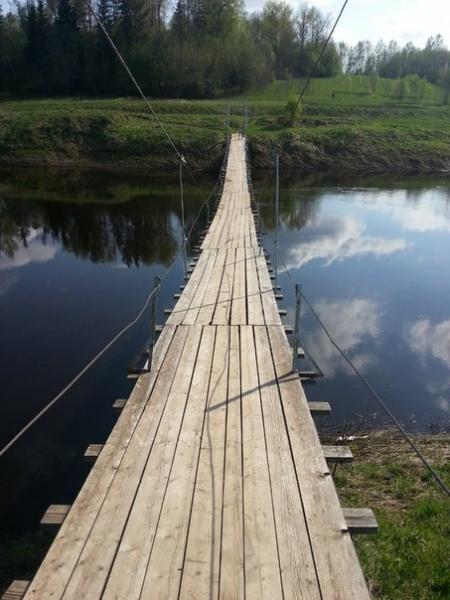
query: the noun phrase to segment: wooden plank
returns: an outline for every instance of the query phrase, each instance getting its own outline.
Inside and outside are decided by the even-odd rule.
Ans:
[[[227,250],[225,265],[219,293],[218,300],[213,319],[213,323],[217,325],[227,325],[230,321],[234,280],[234,275],[236,255],[236,249],[231,248]]]
[[[327,402],[313,401],[311,401],[307,403],[309,409],[312,415],[329,415],[331,412],[331,407],[329,403]]]
[[[127,402],[127,399],[119,399],[115,400],[112,407],[114,411],[120,412],[123,410]]]
[[[248,321],[248,324],[255,325],[263,325],[265,321],[264,318],[257,268],[255,256],[255,249],[249,248],[245,250],[246,264],[247,288]]]
[[[373,534],[378,532],[378,523],[372,510],[365,508],[343,508],[343,511],[347,526],[351,534]]]
[[[258,248],[255,258],[258,271],[259,284],[264,316],[264,321],[266,325],[281,325],[281,321],[276,302],[274,297],[272,284],[269,277],[265,263],[264,255],[261,248]]]
[[[208,283],[208,287],[203,300],[196,321],[197,324],[206,325],[212,324],[215,311],[216,311],[221,286],[224,275],[227,252],[226,247],[218,250],[215,264]]]
[[[211,250],[206,253],[209,258],[205,269],[193,296],[192,301],[183,319],[183,325],[191,325],[195,324],[201,309],[205,302],[205,298],[208,292],[211,278],[213,275],[218,255],[217,250]]]
[[[269,327],[268,332],[283,406],[306,519],[322,595],[326,598],[344,597],[349,600],[369,600],[369,594],[336,492],[304,394],[298,376],[291,373],[291,354],[282,327]]]
[[[323,446],[322,448],[326,461],[330,464],[347,463],[351,463],[353,460],[353,455],[350,448],[346,446]]]
[[[230,327],[230,348],[226,427],[226,446],[224,472],[221,560],[221,570],[219,598],[223,599],[244,598],[244,544],[243,521],[242,441],[241,422],[241,382],[240,359],[240,339],[238,327]]]
[[[290,449],[288,434],[286,430],[281,401],[266,328],[262,327],[255,327],[256,362],[258,370],[261,401],[270,477],[283,592],[285,598],[321,599],[320,587],[316,575],[313,555],[308,535],[308,526],[304,516],[301,496]]]
[[[8,588],[1,597],[1,600],[22,600],[31,582],[27,580],[14,580]]]
[[[227,401],[229,360],[229,327],[218,327],[217,330],[213,364],[201,444],[188,538],[184,562],[180,598],[193,598],[206,600],[217,596],[219,584],[222,513],[223,474],[226,434]]]
[[[252,327],[244,326],[240,328],[241,335],[242,417],[243,468],[244,530],[244,556],[246,599],[265,599],[275,600],[282,597],[281,579],[269,474],[256,366],[256,358]]]
[[[213,390],[215,386],[220,385],[223,367],[217,360],[219,353],[215,353],[215,328],[204,328],[200,352],[195,368],[192,385],[177,445],[176,452],[152,550],[148,564],[147,571],[140,598],[176,598],[179,592],[180,582],[183,571],[183,562],[189,528],[194,488],[198,466],[200,446],[204,429],[206,404],[209,389]],[[211,370],[211,359],[213,355],[214,363]]]
[[[245,248],[237,248],[233,291],[233,296],[231,316],[231,324],[236,325],[247,324],[247,309],[246,286],[246,273]]]
[[[64,521],[71,508],[71,505],[65,505],[55,504],[49,506],[41,519],[40,523],[42,526],[53,527],[57,527],[61,525]]]
[[[167,324],[171,325],[182,324],[187,312],[193,301],[193,299],[201,282],[205,272],[211,260],[214,260],[214,255],[209,252],[203,252],[191,277],[184,288],[181,298],[177,303],[174,310],[168,319]]]
[[[84,458],[87,462],[92,463],[96,461],[100,454],[104,446],[103,444],[90,444],[87,448],[84,454]]]

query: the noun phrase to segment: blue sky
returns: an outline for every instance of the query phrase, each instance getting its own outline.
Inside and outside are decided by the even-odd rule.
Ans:
[[[450,0],[350,0],[341,22],[335,35],[335,39],[353,43],[361,39],[368,39],[375,42],[381,38],[385,40],[395,39],[401,44],[411,41],[418,45],[423,45],[429,36],[441,33],[450,46]],[[309,2],[335,17],[338,13],[343,0],[317,0]],[[248,11],[261,9],[265,0],[244,0]],[[294,8],[299,6],[301,0],[286,0]],[[5,9],[12,0],[0,0]]]
[[[353,43],[361,39],[368,39],[375,42],[381,38],[385,40],[395,39],[401,44],[411,41],[417,45],[423,45],[429,36],[441,33],[448,45],[450,42],[450,0],[350,0],[335,35],[335,39]],[[341,8],[343,0],[316,0],[309,3],[318,7],[325,12],[330,13],[335,17]],[[244,0],[248,10],[260,9],[264,5],[264,0]],[[287,0],[292,7],[298,7],[300,0]]]

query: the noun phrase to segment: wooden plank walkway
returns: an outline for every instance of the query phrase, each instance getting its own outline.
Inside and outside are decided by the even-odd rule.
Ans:
[[[140,377],[122,413],[26,595],[26,599],[213,599],[369,599],[368,591],[298,375],[291,373],[291,352],[278,311],[262,249],[258,244],[246,178],[245,139],[237,134],[232,138],[222,199],[203,245],[198,263],[157,342],[152,371]]]

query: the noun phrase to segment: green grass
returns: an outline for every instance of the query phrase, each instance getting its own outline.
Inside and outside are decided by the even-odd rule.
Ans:
[[[353,465],[339,468],[334,478],[343,505],[369,507],[375,511],[379,525],[379,533],[374,536],[356,536],[355,545],[374,597],[386,600],[435,600],[450,598],[450,501],[436,485],[405,443],[395,432],[370,433],[367,439],[358,441],[352,446],[355,459]],[[450,484],[450,440],[448,435],[419,436],[416,441],[436,467],[443,478]]]
[[[396,81],[379,79],[375,93],[371,92],[369,78],[361,76],[314,80],[305,98],[300,116],[294,126],[290,126],[286,110],[286,101],[301,90],[303,81],[277,81],[263,89],[252,90],[247,94],[250,114],[249,138],[253,154],[254,166],[266,168],[270,164],[274,144],[280,148],[283,167],[306,171],[337,169],[355,171],[444,171],[450,167],[450,108],[442,105],[443,93],[437,86],[426,85],[423,99],[406,98],[400,103],[395,96]],[[155,120],[146,110],[141,100],[128,98],[106,99],[67,99],[5,101],[0,104],[0,159],[4,162],[111,165],[128,168],[173,168],[174,156],[171,147]],[[193,166],[214,171],[220,166],[225,139],[225,115],[227,104],[231,109],[231,123],[233,131],[243,126],[243,96],[212,101],[156,100],[153,104],[168,132]]]

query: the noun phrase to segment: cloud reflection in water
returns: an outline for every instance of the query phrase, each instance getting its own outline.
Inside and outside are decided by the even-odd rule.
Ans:
[[[343,217],[328,217],[321,220],[319,224],[306,226],[303,233],[301,242],[296,246],[290,248],[288,254],[288,268],[298,268],[316,259],[321,259],[325,261],[323,266],[327,267],[334,263],[356,257],[371,255],[376,256],[388,255],[397,252],[406,250],[409,246],[405,239],[387,239],[365,235],[366,227],[364,223],[352,216]]]
[[[376,364],[377,358],[375,354],[364,351],[363,346],[366,341],[378,339],[380,332],[380,325],[382,314],[382,309],[380,303],[372,299],[366,298],[353,298],[355,299],[332,300],[319,300],[314,303],[318,314],[327,326],[335,340],[343,350],[349,353],[354,363],[360,370],[365,371]],[[348,373],[353,373],[330,343],[320,328],[316,328],[308,338],[308,347],[317,359],[326,376],[334,376],[339,370]]]

